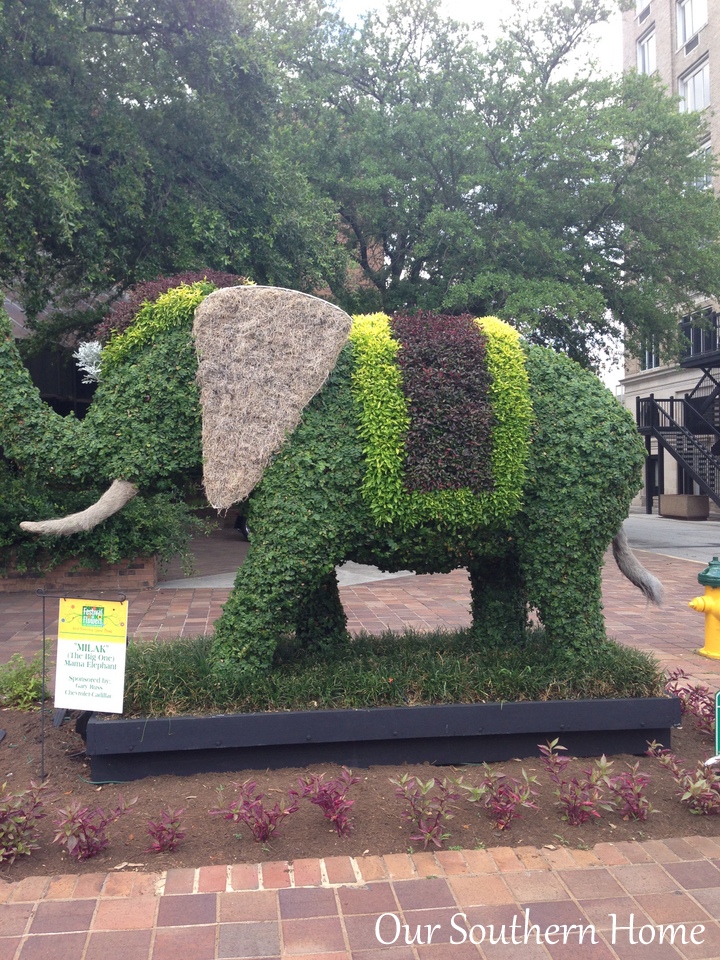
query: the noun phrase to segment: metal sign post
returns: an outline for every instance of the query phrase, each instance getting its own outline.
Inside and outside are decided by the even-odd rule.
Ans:
[[[86,627],[91,628],[90,633],[96,632],[99,625],[100,633],[107,632],[102,630],[103,624],[97,622],[99,618],[104,621],[104,616],[98,617],[97,610],[110,605],[101,600],[88,601],[82,598],[69,596],[65,594],[46,593],[44,589],[40,587],[35,593],[42,598],[42,667],[41,690],[41,784],[45,778],[45,700],[46,678],[46,646],[47,642],[46,627],[46,598],[55,598],[60,600],[61,604],[76,601],[80,604],[93,604],[88,613],[80,612],[80,629],[85,640]],[[116,607],[123,606],[125,612],[123,625],[126,637],[127,629],[127,606],[125,593],[118,591],[107,591],[117,594],[120,601],[112,605]],[[59,614],[60,625],[58,645],[60,645],[64,627],[62,613]],[[77,704],[71,703],[57,704],[57,689],[55,701],[56,706],[67,706],[72,709]],[[96,705],[94,709],[103,709]],[[111,629],[112,634],[118,631]]]
[[[720,691],[717,691],[715,698],[715,747],[716,755],[703,762],[706,767],[713,766],[720,763]]]

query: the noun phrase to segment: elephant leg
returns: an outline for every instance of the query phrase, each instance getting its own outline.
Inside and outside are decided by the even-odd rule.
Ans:
[[[569,585],[566,581],[561,592],[549,584],[542,585],[536,592],[535,606],[550,642],[561,643],[578,650],[603,641],[606,637],[599,586],[586,581],[582,584]]]
[[[213,656],[218,670],[227,669],[241,673],[265,673],[271,667],[276,647],[280,642],[293,641],[297,627],[301,627],[302,639],[307,642],[311,628],[312,610],[319,608],[312,603],[325,590],[325,610],[320,609],[320,620],[337,628],[339,617],[329,583],[334,576],[334,566],[344,558],[334,556],[331,541],[306,529],[302,543],[289,541],[281,529],[276,528],[267,533],[261,529],[256,532],[246,559],[237,576],[233,590],[215,624]],[[292,514],[288,513],[285,521],[292,524]],[[323,529],[320,522],[316,529]]]
[[[348,638],[347,627],[347,619],[339,594],[336,574],[334,570],[329,574],[325,575],[318,586],[308,594],[298,607],[295,632],[296,642],[305,648],[320,650],[343,643]]]
[[[548,641],[581,650],[606,639],[605,625],[602,613],[601,574],[603,555],[582,542],[558,531],[553,538],[547,530],[542,539],[542,549],[533,549],[531,540],[525,543],[526,551],[523,564],[527,581],[530,585],[529,599],[545,629]]]
[[[481,638],[493,641],[516,641],[523,637],[527,626],[527,601],[518,563],[514,555],[495,556],[473,561],[468,567],[471,585],[471,609],[474,629]]]
[[[305,411],[295,432],[268,468],[251,501],[249,523],[252,532],[251,545],[232,592],[216,625],[212,655],[214,671],[249,676],[263,675],[270,669],[278,641],[293,641],[299,627],[302,640],[308,641],[312,618],[318,615],[323,627],[337,634],[340,627],[339,597],[333,580],[335,566],[343,561],[364,538],[363,528],[371,521],[362,499],[363,461],[351,393],[348,356],[341,354],[337,367],[326,386]],[[325,592],[321,610],[315,602]]]

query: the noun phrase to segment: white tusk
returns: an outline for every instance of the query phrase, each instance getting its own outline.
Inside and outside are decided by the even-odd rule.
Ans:
[[[122,480],[114,480],[109,489],[93,504],[83,511],[59,518],[36,522],[20,522],[20,529],[32,533],[59,536],[88,531],[120,510],[138,493],[138,487],[130,482]]]

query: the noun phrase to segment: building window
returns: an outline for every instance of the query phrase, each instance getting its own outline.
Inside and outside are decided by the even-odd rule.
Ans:
[[[678,0],[677,7],[678,46],[683,45],[698,32],[700,28],[707,23],[707,0]]]
[[[702,190],[712,189],[712,173],[707,169],[699,178],[693,182],[693,186],[697,189]],[[705,159],[712,156],[712,149],[710,141],[706,140],[701,146],[695,154],[695,156]]]
[[[717,352],[719,347],[718,330],[720,315],[713,312],[712,308],[708,307],[683,317],[680,324],[680,329],[687,342],[684,353],[684,358],[701,356]]]
[[[637,41],[637,67],[638,73],[645,74],[650,74],[656,71],[655,34],[654,30]]]
[[[645,350],[641,353],[640,360],[640,367],[641,371],[653,369],[660,366],[660,360],[654,340],[650,340],[646,345]]]
[[[680,79],[678,92],[681,99],[680,108],[681,112],[699,111],[710,105],[709,61],[705,61],[700,67],[693,70]]]
[[[637,14],[641,13],[645,8],[649,6],[651,0],[635,0],[636,15]]]

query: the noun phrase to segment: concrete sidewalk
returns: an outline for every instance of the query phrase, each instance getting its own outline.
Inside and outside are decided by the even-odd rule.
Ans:
[[[717,839],[686,837],[659,842],[599,844],[593,850],[505,848],[255,864],[234,864],[148,874],[127,871],[79,876],[33,877],[17,883],[0,883],[0,960],[236,960],[302,957],[306,960],[462,960],[466,958],[541,960],[720,960],[720,822]],[[707,563],[642,551],[641,561],[665,583],[666,601],[662,609],[649,608],[637,590],[621,577],[610,556],[603,572],[603,588],[608,634],[627,644],[653,652],[665,667],[680,666],[695,680],[720,688],[720,662],[697,655],[703,640],[703,617],[689,609],[686,603],[701,591],[696,576]],[[469,621],[469,587],[465,573],[458,571],[447,576],[411,576],[340,587],[351,630],[466,625]],[[228,588],[184,587],[130,594],[130,631],[142,637],[208,633],[228,594]],[[41,648],[41,600],[33,594],[0,595],[0,663],[17,651],[29,656]],[[205,576],[232,570],[238,548],[226,537],[228,554],[207,542]],[[56,614],[48,600],[46,631],[51,638],[56,630]]]

